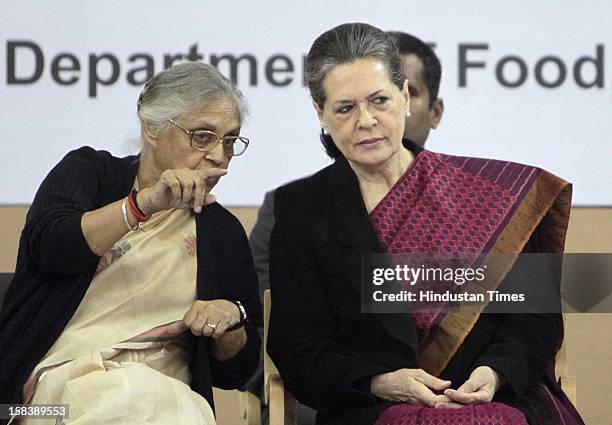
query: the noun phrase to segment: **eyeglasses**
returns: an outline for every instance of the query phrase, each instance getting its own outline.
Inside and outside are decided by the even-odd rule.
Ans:
[[[222,138],[214,132],[207,130],[200,129],[192,131],[186,129],[171,119],[167,119],[172,123],[188,135],[190,139],[190,146],[196,150],[205,151],[211,151],[222,139],[223,149],[226,155],[233,156],[238,156],[244,153],[249,144],[249,139],[241,136],[226,136]]]

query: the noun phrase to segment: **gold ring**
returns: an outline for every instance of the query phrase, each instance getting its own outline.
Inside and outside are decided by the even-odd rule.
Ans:
[[[206,323],[205,326],[209,326],[210,327],[214,330],[216,330],[217,325],[208,323]]]

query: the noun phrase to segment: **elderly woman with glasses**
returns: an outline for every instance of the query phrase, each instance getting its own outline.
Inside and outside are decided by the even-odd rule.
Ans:
[[[34,199],[21,238],[15,276],[7,292],[0,324],[0,403],[56,403],[69,405],[69,419],[89,423],[214,423],[212,387],[234,388],[245,383],[258,363],[260,341],[256,330],[260,315],[256,278],[245,233],[237,219],[219,204],[210,191],[226,172],[231,158],[245,152],[249,140],[239,135],[246,108],[242,94],[213,67],[199,63],[187,63],[173,66],[150,79],[139,98],[138,110],[144,147],[139,155],[119,158],[86,146],[69,153],[46,177]]]

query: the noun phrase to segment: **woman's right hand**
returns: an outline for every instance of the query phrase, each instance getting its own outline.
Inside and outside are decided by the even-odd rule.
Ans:
[[[201,212],[202,206],[216,202],[216,197],[209,192],[222,175],[227,174],[227,170],[219,168],[209,168],[196,170],[185,168],[186,169],[168,170],[164,171],[157,183],[150,187],[144,189],[139,192],[137,200],[139,206],[146,215],[172,208],[186,209],[191,208],[197,213]]]
[[[450,387],[451,382],[439,379],[429,374],[421,369],[409,369],[405,368],[391,372],[374,376],[371,380],[370,389],[372,394],[380,398],[392,401],[399,401],[406,402],[410,404],[421,404],[431,407],[435,407],[437,403],[443,403],[451,401],[443,394],[437,394],[433,391],[442,391]]]

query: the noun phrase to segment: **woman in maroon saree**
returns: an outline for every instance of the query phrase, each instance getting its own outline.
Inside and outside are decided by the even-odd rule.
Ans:
[[[569,214],[571,185],[542,169],[500,161],[448,156],[423,150],[402,137],[410,100],[397,51],[384,32],[365,24],[345,24],[324,33],[314,42],[307,59],[307,79],[324,134],[321,141],[336,163],[309,177],[277,189],[275,200],[276,225],[271,236],[271,284],[274,300],[271,315],[268,349],[288,388],[298,400],[318,410],[317,424],[423,425],[428,424],[583,424],[582,420],[554,379],[554,359],[562,339],[561,314],[481,314],[485,308],[458,313],[444,309],[406,314],[368,314],[361,311],[361,261],[365,253],[482,253],[490,262],[489,290],[501,286],[521,252],[562,252]]]

